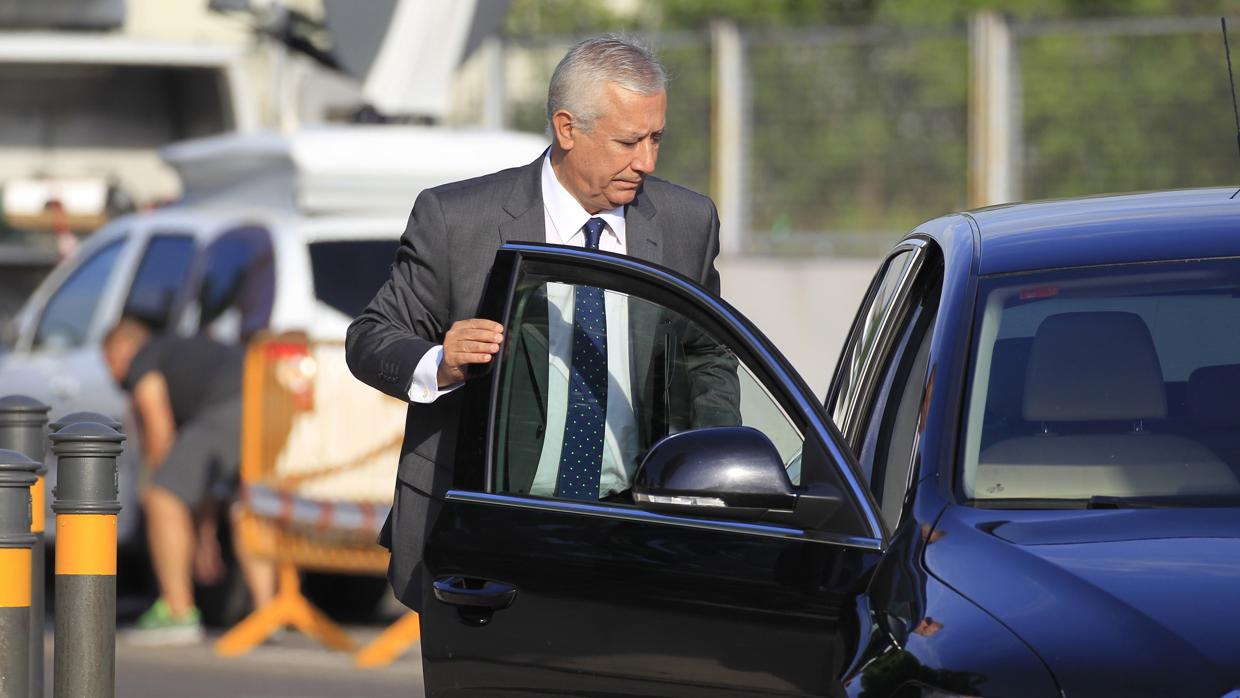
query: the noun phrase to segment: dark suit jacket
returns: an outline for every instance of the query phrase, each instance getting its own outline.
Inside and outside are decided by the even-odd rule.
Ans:
[[[541,201],[542,156],[528,165],[423,191],[417,198],[387,282],[348,330],[346,346],[347,364],[358,379],[387,394],[406,401],[415,368],[425,353],[440,343],[453,322],[475,317],[497,247],[508,241],[546,242],[544,208]],[[439,509],[435,501],[451,487],[457,428],[464,391],[458,390],[428,404],[410,403],[393,509],[380,540],[393,551],[388,575],[399,598],[412,608],[420,609],[420,567],[425,530]],[[718,294],[719,280],[714,264],[718,251],[718,219],[714,205],[708,198],[654,177],[648,177],[634,201],[626,207],[626,246],[628,255],[672,268]]]

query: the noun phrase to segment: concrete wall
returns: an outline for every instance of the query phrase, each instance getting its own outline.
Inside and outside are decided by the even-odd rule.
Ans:
[[[728,257],[719,260],[723,297],[745,314],[785,355],[819,397],[824,396],[841,349],[858,306],[881,259],[825,258],[788,259]]]

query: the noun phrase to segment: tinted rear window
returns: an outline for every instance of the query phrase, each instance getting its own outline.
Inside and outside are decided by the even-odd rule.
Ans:
[[[139,317],[159,333],[167,327],[174,300],[181,287],[196,250],[195,240],[187,235],[156,234],[150,239],[131,286],[124,310],[125,314]]]
[[[398,244],[396,240],[359,240],[355,241],[332,241],[311,243],[309,247],[316,298],[352,318],[361,313],[388,277]]]

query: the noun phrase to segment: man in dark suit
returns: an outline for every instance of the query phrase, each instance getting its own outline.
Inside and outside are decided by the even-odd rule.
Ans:
[[[563,58],[550,81],[547,112],[553,142],[549,150],[529,165],[423,191],[416,201],[388,281],[348,330],[347,359],[354,376],[387,394],[410,401],[393,510],[380,541],[393,551],[388,576],[399,599],[412,608],[421,610],[423,542],[442,495],[451,485],[457,431],[467,366],[489,363],[505,339],[505,329],[496,322],[476,318],[483,289],[498,246],[510,241],[547,242],[583,246],[625,254],[671,268],[717,293],[718,217],[713,203],[705,197],[652,176],[665,124],[666,98],[664,71],[647,48],[608,35],[579,43]],[[699,341],[699,357],[688,362],[697,382],[687,390],[701,415],[696,424],[738,423],[736,362],[724,351]],[[632,460],[628,452],[611,457],[601,435],[594,447],[601,459],[625,462],[595,469],[584,491],[569,492],[564,483],[551,482],[555,496],[598,498],[619,493]],[[605,416],[609,442],[613,432],[638,433],[612,421],[635,426],[640,417],[614,408],[623,397],[639,404],[638,395],[627,395],[633,375],[590,409]],[[602,361],[630,348],[612,312],[603,334],[621,332],[604,343]],[[602,295],[590,305],[576,305],[577,319],[605,316]],[[570,415],[562,420],[556,441],[589,418]],[[572,359],[579,362],[583,343],[574,336]],[[590,300],[579,288],[567,308]],[[576,369],[566,382],[579,388]],[[652,358],[633,354],[633,365]],[[524,487],[534,476],[532,463]],[[582,325],[569,323],[573,333]]]

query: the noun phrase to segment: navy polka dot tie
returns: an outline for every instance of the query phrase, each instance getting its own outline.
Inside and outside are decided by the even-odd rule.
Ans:
[[[598,500],[605,429],[608,381],[606,319],[603,291],[596,287],[577,286],[575,291],[573,339],[565,433],[556,485],[556,497]],[[591,218],[584,226],[586,247],[597,250],[605,222],[601,218]]]

